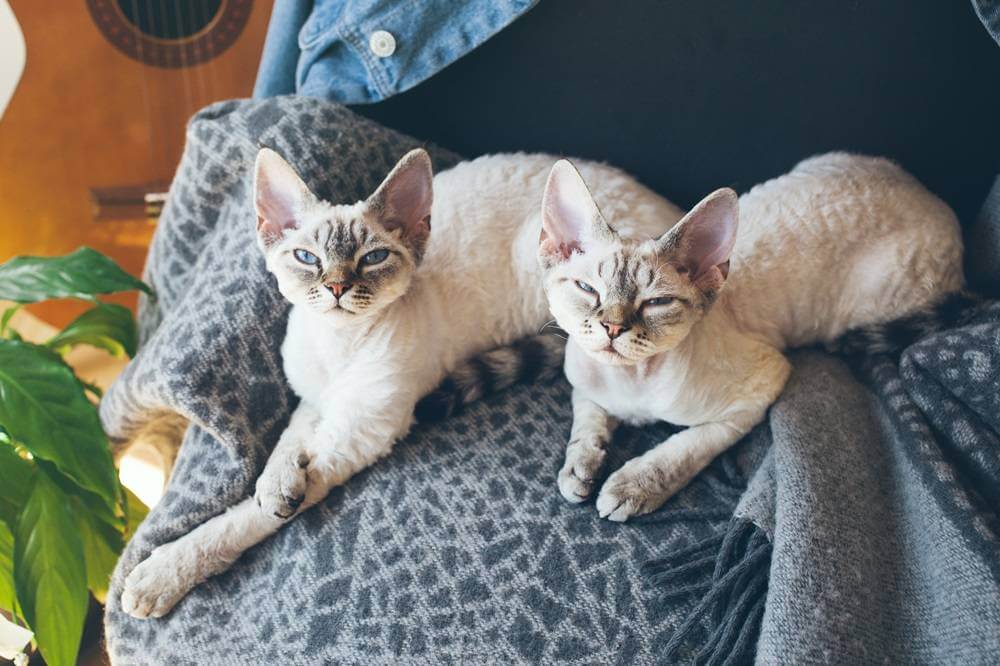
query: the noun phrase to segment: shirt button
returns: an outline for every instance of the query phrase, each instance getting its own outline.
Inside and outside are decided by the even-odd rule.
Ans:
[[[392,56],[396,49],[396,41],[392,34],[384,30],[377,30],[371,34],[369,41],[370,50],[379,58],[386,58]]]

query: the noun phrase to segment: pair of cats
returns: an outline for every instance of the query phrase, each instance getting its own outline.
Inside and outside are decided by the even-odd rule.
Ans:
[[[162,617],[197,583],[228,568],[241,554],[383,455],[410,429],[418,401],[438,386],[462,403],[524,377],[557,367],[563,360],[563,342],[536,334],[551,317],[567,332],[564,368],[572,387],[573,424],[557,488],[568,501],[581,502],[593,493],[616,424],[665,421],[688,427],[609,475],[595,501],[599,516],[618,521],[655,510],[715,458],[762,421],[790,374],[783,348],[833,340],[860,326],[877,335],[879,324],[924,311],[962,287],[960,231],[952,210],[899,167],[883,159],[836,153],[805,160],[785,175],[756,187],[740,198],[729,188],[713,192],[686,214],[617,169],[583,160],[574,165],[547,155],[493,155],[466,162],[434,177],[425,151],[408,152],[367,201],[341,206],[318,200],[284,159],[265,148],[256,162],[255,193],[259,245],[281,292],[293,305],[282,350],[288,381],[302,400],[265,466],[252,496],[179,539],[157,548],[126,577],[121,607],[136,617]]]

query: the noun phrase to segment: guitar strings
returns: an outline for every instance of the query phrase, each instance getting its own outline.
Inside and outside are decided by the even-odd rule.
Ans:
[[[189,65],[186,54],[186,49],[181,45],[179,52],[181,67],[180,77],[183,84],[183,105],[181,109],[181,114],[183,118],[189,115],[194,104],[193,98],[195,94],[192,90],[192,83],[189,73]],[[164,20],[168,22],[170,9],[166,8],[163,0],[160,0],[159,7],[164,8],[165,12]],[[171,163],[173,161],[172,157],[177,150],[177,146],[170,146]],[[170,164],[171,171],[166,171],[163,173],[172,173],[172,169],[176,165]],[[172,5],[177,8],[176,4]]]
[[[149,140],[146,149],[151,171],[150,181],[168,180],[176,168],[176,162],[184,140],[184,128],[175,128],[169,123],[177,121],[177,115],[170,113],[171,109],[178,110],[185,124],[191,115],[204,106],[219,100],[220,63],[211,62],[220,54],[214,53],[210,42],[200,43],[197,38],[207,35],[212,24],[220,23],[223,19],[229,0],[221,0],[213,13],[207,2],[171,2],[169,7],[164,5],[171,0],[130,0],[132,11],[138,59],[143,65],[139,71],[143,107],[148,129]],[[152,36],[165,42],[174,39],[179,50],[181,88],[178,96],[164,97],[161,85],[159,96],[154,96],[153,81],[166,75],[157,68],[148,70],[143,24]],[[176,137],[176,129],[180,129],[180,144],[175,146],[164,139]]]
[[[190,83],[192,94],[188,107],[184,109],[182,117],[187,118],[199,107],[201,93],[198,74],[193,68],[197,68],[197,58],[189,59],[189,52],[190,36],[186,31],[189,26],[184,21],[184,12],[181,2],[174,2],[175,15],[178,36],[177,40],[182,64],[182,76]]]
[[[168,173],[171,152],[171,148],[166,141],[162,141],[163,129],[169,121],[169,115],[162,97],[157,109],[158,113],[158,124],[151,128],[151,135],[155,135],[159,127],[161,140],[160,145],[161,158],[156,175]],[[149,0],[148,6],[150,11],[149,18],[151,31],[153,35],[161,34],[161,30],[166,27],[167,20],[164,3],[153,0]]]
[[[208,81],[210,62],[210,53],[202,44],[202,38],[205,33],[206,24],[205,22],[207,9],[205,0],[200,0],[193,6],[193,17],[192,29],[196,28],[192,34],[195,65],[195,74],[200,92],[196,108],[192,110],[193,114],[214,100],[211,86]]]
[[[212,103],[219,101],[220,93],[220,89],[218,83],[219,74],[218,70],[222,65],[221,61],[216,58],[220,54],[209,49],[208,58],[206,64],[209,80],[210,91],[208,103]],[[221,25],[221,18],[226,7],[228,0],[223,0],[216,9],[214,14],[209,17],[205,25],[206,31],[212,27],[217,22]]]
[[[154,128],[151,93],[144,68],[140,68],[138,72],[141,87],[149,140],[147,144],[151,172],[154,178],[158,170],[155,142],[153,136]],[[135,37],[140,62],[146,63],[144,44],[141,38],[141,33],[137,24]],[[132,12],[138,21],[138,0],[131,0]]]

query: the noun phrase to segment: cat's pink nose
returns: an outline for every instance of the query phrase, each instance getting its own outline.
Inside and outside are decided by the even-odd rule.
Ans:
[[[343,294],[351,288],[351,284],[340,282],[332,282],[325,285],[331,292],[335,297],[339,299]]]
[[[610,340],[613,340],[620,336],[623,332],[627,331],[631,327],[627,327],[620,324],[616,324],[602,321],[601,324],[605,329]]]

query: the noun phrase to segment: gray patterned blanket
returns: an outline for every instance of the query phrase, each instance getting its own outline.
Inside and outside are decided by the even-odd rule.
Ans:
[[[287,307],[269,278],[255,244],[248,188],[252,161],[259,146],[271,146],[291,159],[323,197],[352,202],[370,192],[400,155],[418,143],[322,101],[291,97],[217,104],[198,114],[189,127],[188,144],[151,250],[146,274],[159,298],[141,304],[142,350],[102,402],[102,420],[111,437],[122,440],[165,412],[179,412],[192,420],[166,494],[131,541],[115,572],[106,613],[106,645],[115,664],[507,663],[648,664],[688,661],[841,662],[987,662],[1000,652],[1000,551],[997,544],[1000,309],[986,310],[983,322],[924,341],[907,352],[901,363],[878,358],[857,378],[839,359],[816,352],[797,353],[792,381],[767,421],[659,511],[623,526],[600,520],[592,504],[568,505],[554,486],[571,420],[567,384],[519,386],[443,423],[419,427],[384,461],[360,475],[240,560],[232,569],[197,588],[164,619],[136,621],[120,611],[118,597],[124,577],[155,545],[176,538],[248,494],[295,402],[282,377],[279,350]],[[609,468],[662,440],[668,427],[625,430],[616,437]],[[456,155],[431,148],[438,170],[456,161]]]

